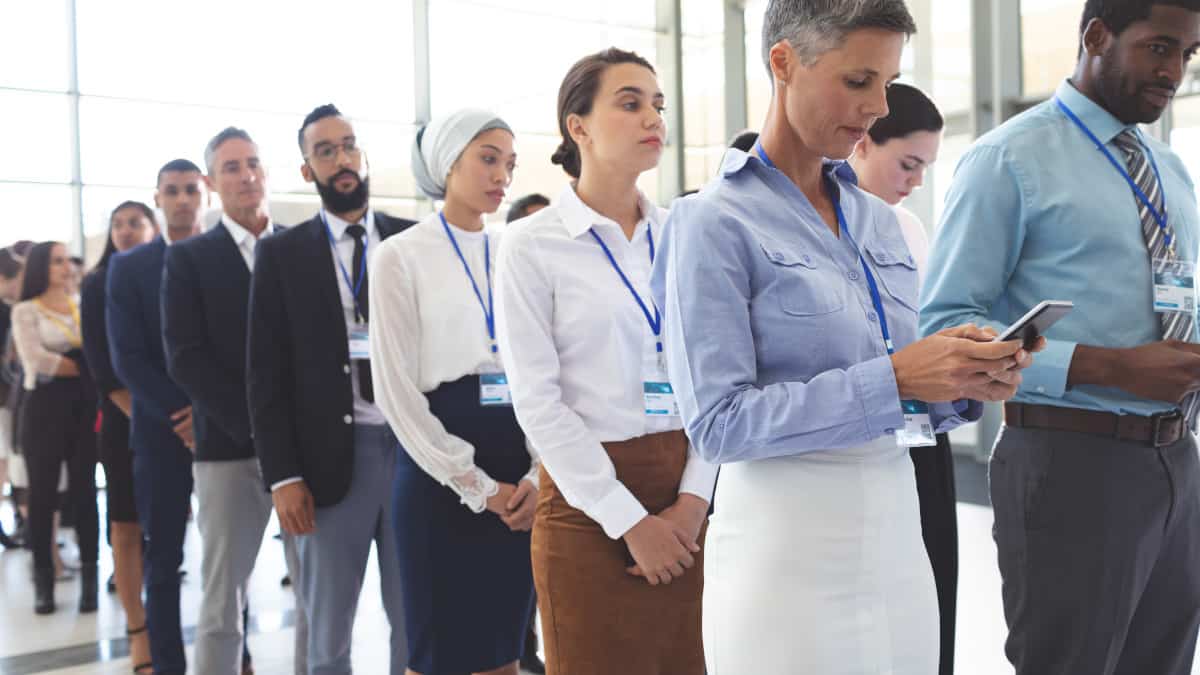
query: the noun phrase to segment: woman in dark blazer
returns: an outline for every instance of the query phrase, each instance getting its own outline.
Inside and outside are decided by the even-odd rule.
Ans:
[[[113,256],[148,241],[157,231],[152,210],[142,202],[126,201],[116,207],[110,217],[109,234],[102,258],[82,282],[81,313],[83,347],[96,390],[100,420],[98,440],[98,456],[104,467],[106,479],[106,499],[114,564],[114,582],[129,625],[131,659],[136,671],[149,670],[149,643],[145,628],[146,623],[145,610],[141,597],[143,571],[142,562],[142,531],[135,506],[133,480],[133,459],[129,436],[130,430],[131,393],[117,376],[112,365],[106,328],[105,307],[107,266]]]

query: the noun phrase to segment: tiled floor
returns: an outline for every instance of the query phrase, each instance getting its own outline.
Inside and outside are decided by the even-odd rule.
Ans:
[[[102,594],[99,613],[81,618],[74,610],[78,590],[76,582],[61,582],[57,589],[60,611],[46,618],[33,615],[28,552],[0,552],[0,674],[51,673],[58,675],[105,675],[131,672],[128,658],[114,658],[124,650],[124,620],[115,596]],[[992,522],[990,508],[964,501],[959,503],[960,555],[959,617],[957,637],[957,672],[972,675],[1009,675],[1013,672],[1004,659],[1002,649],[1005,631],[1000,602],[1000,582],[990,530]],[[259,675],[290,675],[293,631],[290,627],[291,592],[279,585],[284,569],[281,545],[267,536],[251,584],[251,609],[255,626],[249,643]],[[388,626],[378,594],[378,573],[372,558],[355,627],[353,652],[356,672],[372,675],[385,673]],[[185,559],[186,575],[183,588],[183,616],[196,617],[199,600],[199,542],[193,528],[188,537]],[[960,457],[958,471],[960,499],[978,502],[984,497],[982,467]],[[102,576],[107,577],[112,563],[107,551],[102,552]],[[27,662],[37,653],[47,657],[37,664]]]

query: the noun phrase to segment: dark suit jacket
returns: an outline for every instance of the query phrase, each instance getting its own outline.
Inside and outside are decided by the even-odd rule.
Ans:
[[[173,431],[170,415],[191,405],[188,397],[169,376],[163,346],[159,291],[163,274],[163,263],[167,245],[159,236],[153,241],[113,257],[108,264],[105,307],[105,315],[109,352],[114,372],[133,394],[131,444],[136,452],[173,453],[183,459],[190,459],[190,453]]]
[[[259,244],[251,294],[247,364],[247,382],[255,446],[267,486],[292,477],[303,477],[318,506],[330,506],[342,500],[350,487],[354,455],[353,396],[347,331],[339,289],[340,280],[325,226],[319,216]],[[414,224],[410,222],[375,212],[375,224],[384,240]]]
[[[97,268],[84,277],[81,288],[81,301],[80,305],[83,348],[98,398],[98,407],[102,415],[102,424],[99,436],[99,458],[105,462],[128,453],[130,440],[129,418],[108,397],[112,392],[126,388],[116,374],[111,361],[106,325],[105,294],[106,268]]]
[[[233,238],[222,224],[202,234],[170,246],[167,250],[161,295],[164,339],[169,374],[192,399],[197,461],[234,460],[254,457],[246,395],[245,370],[247,312],[251,274]]]

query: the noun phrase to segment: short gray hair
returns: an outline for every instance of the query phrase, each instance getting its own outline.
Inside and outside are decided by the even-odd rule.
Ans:
[[[842,45],[851,31],[867,28],[874,28],[892,31],[910,36],[917,31],[916,23],[903,0],[770,0],[764,16],[762,39],[762,57],[769,74],[771,73],[769,54],[772,47],[782,40],[787,40],[805,65],[811,65],[825,53]]]
[[[207,171],[210,176],[213,174],[213,165],[218,148],[227,141],[234,139],[240,139],[252,144],[256,145],[248,133],[244,130],[236,127],[231,126],[222,130],[210,140],[206,146],[204,153],[204,159]]]

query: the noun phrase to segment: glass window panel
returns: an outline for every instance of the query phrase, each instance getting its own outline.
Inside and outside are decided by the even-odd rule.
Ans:
[[[726,150],[724,145],[685,149],[685,167],[686,179],[684,185],[685,191],[699,189],[715,177],[719,169]]]
[[[945,199],[953,179],[955,170],[960,160],[969,148],[973,141],[971,134],[947,135],[943,139],[937,161],[933,166],[934,214],[934,221],[940,228],[940,222],[944,207]]]
[[[973,82],[972,65],[974,60],[972,54],[971,3],[963,0],[932,0],[933,6],[932,14],[933,24],[930,30],[933,54],[933,84],[931,96],[943,113],[968,109],[971,103]]]
[[[500,11],[507,15],[504,25],[513,26],[516,32],[529,34],[522,25],[526,17],[551,17],[570,20],[576,23],[601,24],[618,27],[653,29],[656,24],[656,8],[653,0],[607,0],[603,2],[595,2],[551,0],[456,0],[455,4],[462,6],[474,16],[474,10]],[[444,0],[436,0],[430,4],[435,8]]]
[[[85,93],[178,102],[228,105],[235,108],[305,112],[320,104],[332,101],[349,116],[408,122],[414,118],[413,90],[412,9],[408,0],[343,0],[335,6],[315,0],[248,2],[241,0],[211,0],[200,7],[156,0],[78,0],[80,88]],[[152,27],[128,36],[128,17],[136,17],[137,25]]]
[[[0,65],[0,86],[66,91],[69,85],[69,64],[67,3],[63,0],[38,0],[34,2],[12,1],[0,3]]]
[[[1200,97],[1190,96],[1186,98],[1177,99],[1172,105],[1173,125],[1170,138],[1170,144],[1183,163],[1192,177],[1200,176]]]
[[[137,187],[84,186],[82,193],[82,201],[84,232],[89,239],[97,238],[102,246],[109,224],[109,218],[114,207],[127,200],[141,201],[154,210],[154,188],[148,185]],[[161,222],[161,217],[156,211],[156,220]]]
[[[152,185],[159,166],[176,157],[188,158],[203,167],[203,150],[209,139],[223,128],[231,124],[246,129],[259,145],[262,160],[268,168],[268,185],[271,192],[316,194],[314,188],[303,180],[299,168],[303,160],[296,142],[296,131],[303,118],[301,114],[281,114],[224,110],[205,107],[126,101],[89,97],[81,99],[81,138],[84,182],[111,185]],[[415,195],[409,164],[409,146],[414,130],[409,124],[353,121],[362,145],[367,152],[373,180],[371,189],[378,196],[409,197]]]
[[[721,145],[726,142],[724,110],[724,51],[722,37],[718,35],[699,38],[685,37],[683,41],[684,138],[685,146]],[[667,106],[674,106],[669,100]],[[678,138],[674,133],[671,138]]]
[[[748,0],[745,9],[746,45],[747,106],[748,122],[751,129],[759,129],[765,119],[771,97],[771,82],[762,58],[762,31],[764,14],[767,6],[766,0]]]
[[[709,0],[682,0],[682,28],[685,36],[702,36],[723,34],[724,28],[724,2]]]
[[[0,222],[0,246],[5,246],[22,238],[36,241],[51,240],[70,242],[76,233],[73,212],[73,198],[70,186],[64,185],[24,184],[0,182],[0,204],[4,205],[5,216]]]
[[[432,109],[434,115],[443,115],[465,107],[486,107],[500,115],[518,132],[557,133],[556,109],[558,88],[569,67],[583,56],[611,46],[634,51],[654,63],[656,39],[654,31],[620,27],[609,24],[581,25],[579,21],[530,14],[515,16],[508,6],[457,0],[440,0],[431,5],[431,53]],[[495,26],[519,26],[520,35],[533,36],[537,39],[502,39]],[[476,51],[464,52],[464,45],[477,45],[486,52],[486,61],[481,61]],[[597,11],[612,11],[605,3],[596,3]],[[465,15],[472,17],[468,23],[458,20]]]
[[[0,91],[0,106],[8,133],[4,137],[4,148],[0,152],[0,179],[54,182],[71,182],[71,167],[70,98],[66,95]]]
[[[285,115],[203,107],[82,97],[80,106],[82,169],[84,182],[111,185],[153,185],[159,167],[173,158],[188,158],[203,168],[204,149],[209,140],[224,127],[232,125],[245,129],[258,144],[261,158],[268,171],[269,189],[278,192],[306,190],[298,169],[301,159],[295,133],[302,118],[297,114]]]
[[[1073,72],[1077,59],[1079,41],[1076,37],[1082,12],[1082,3],[1077,0],[1021,0],[1021,9],[1023,92],[1025,96],[1049,95],[1055,91],[1061,81]]]

